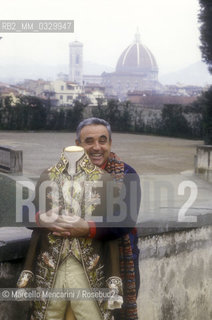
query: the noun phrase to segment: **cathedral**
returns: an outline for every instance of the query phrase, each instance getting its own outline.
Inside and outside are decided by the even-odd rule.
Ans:
[[[105,95],[111,97],[116,97],[122,100],[124,100],[129,92],[142,91],[160,92],[162,90],[162,86],[158,80],[158,66],[155,58],[151,51],[143,44],[141,43],[139,31],[136,32],[134,41],[122,52],[117,62],[115,72],[109,73],[104,72],[99,76],[89,76],[83,75],[83,80],[82,77],[83,72],[82,69],[82,51],[83,45],[76,41],[71,43],[70,46],[69,81],[75,81],[81,84],[86,84],[93,83],[101,85],[105,87]]]
[[[110,95],[116,95],[122,99],[126,98],[128,92],[131,91],[160,91],[162,86],[158,81],[158,67],[155,58],[149,49],[141,43],[140,38],[140,34],[137,32],[135,36],[135,40],[124,50],[119,58],[117,63],[115,72],[111,73],[102,73],[102,83],[106,89],[106,93]]]

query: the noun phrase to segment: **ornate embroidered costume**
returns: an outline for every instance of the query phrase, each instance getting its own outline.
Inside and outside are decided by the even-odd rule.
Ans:
[[[54,287],[57,271],[60,265],[71,255],[79,261],[83,267],[91,289],[94,288],[100,289],[108,287],[110,290],[116,288],[119,296],[122,295],[122,281],[120,276],[119,253],[119,244],[118,240],[101,240],[89,238],[65,238],[53,235],[48,229],[40,228],[36,228],[33,232],[27,257],[24,270],[21,274],[18,283],[18,287],[23,288],[32,286],[50,289]],[[37,208],[40,201],[40,208],[45,204],[45,212],[55,207],[61,207],[59,215],[63,214],[65,210],[71,214],[80,215],[82,219],[91,220],[94,216],[105,220],[106,210],[106,184],[112,180],[110,175],[92,164],[86,154],[77,162],[76,173],[72,176],[67,173],[67,161],[63,154],[57,165],[45,171],[41,176],[36,188],[36,200]],[[47,300],[34,301],[32,311],[31,320],[41,320],[45,319],[49,301]],[[97,299],[102,319],[107,320],[112,319],[112,314],[104,300]],[[44,203],[38,195],[42,184],[48,182],[48,186]]]

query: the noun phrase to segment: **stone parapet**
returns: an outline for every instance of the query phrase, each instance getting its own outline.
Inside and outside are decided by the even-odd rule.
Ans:
[[[212,226],[184,231],[144,237],[139,239],[140,259],[139,263],[140,267],[140,278],[141,282],[138,300],[139,320],[167,320],[174,319],[183,320],[187,319],[192,320],[211,320],[212,308],[211,301],[212,297],[211,288],[211,278],[212,274],[211,270],[212,256]]]
[[[195,161],[195,173],[204,179],[209,182],[212,182],[212,146],[210,145],[200,145],[202,146],[197,146],[196,150]]]
[[[158,226],[158,232],[155,226],[152,230],[144,228],[140,234],[139,240],[140,258],[139,262],[141,283],[137,301],[138,305],[139,320],[167,320],[174,319],[183,320],[187,319],[196,320],[207,320],[211,319],[212,310],[211,301],[211,287],[212,239],[212,225],[205,226],[212,220],[207,220],[208,217],[202,220],[202,227],[193,229],[178,230],[164,229]],[[0,264],[0,282],[1,288],[15,288],[17,279],[23,267],[24,259],[29,242],[31,231],[23,228],[0,228],[0,254],[1,259]],[[17,319],[17,312],[21,320],[26,320],[29,307],[29,302],[19,302],[14,300],[12,301],[0,301],[1,314],[0,319],[8,319],[13,320]],[[147,235],[147,229],[151,234]],[[3,256],[1,253],[3,249]]]
[[[10,173],[21,174],[23,170],[23,154],[22,150],[17,150],[14,148],[9,147],[11,146],[0,146],[0,171],[3,172]]]

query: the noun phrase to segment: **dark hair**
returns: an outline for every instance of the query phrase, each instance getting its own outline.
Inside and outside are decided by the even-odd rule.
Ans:
[[[76,130],[76,133],[77,139],[80,143],[80,134],[83,127],[90,125],[102,125],[106,127],[108,131],[109,135],[109,139],[111,140],[111,133],[112,135],[111,127],[109,123],[103,119],[93,117],[89,118],[88,118],[80,122]]]

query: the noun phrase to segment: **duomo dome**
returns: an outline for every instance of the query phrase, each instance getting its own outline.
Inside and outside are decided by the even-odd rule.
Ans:
[[[155,58],[149,49],[141,43],[140,38],[140,34],[137,32],[135,36],[135,41],[126,48],[123,52],[118,60],[116,67],[116,73],[134,74],[137,75],[144,75],[149,72],[154,74],[158,74],[158,67]]]
[[[156,60],[154,56],[150,50],[146,46],[141,43],[140,39],[140,35],[138,31],[136,32],[134,42],[129,45],[122,53],[119,58],[117,63],[115,72],[109,73],[104,72],[102,75],[102,84],[105,88],[106,95],[113,97],[117,97],[120,99],[126,99],[129,93],[146,91],[157,92],[161,91],[162,87],[158,80],[158,68]]]

